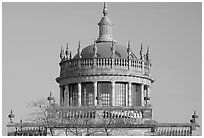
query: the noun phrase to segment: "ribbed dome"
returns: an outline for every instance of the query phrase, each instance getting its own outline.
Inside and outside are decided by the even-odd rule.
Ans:
[[[112,42],[99,42],[101,43],[96,43],[97,49],[97,57],[100,58],[110,58],[112,55],[111,49],[112,45]],[[125,47],[121,45],[116,43],[115,45],[114,43],[115,49],[115,53],[114,57],[117,58],[128,58],[128,56],[127,47]],[[93,48],[94,48],[94,44],[93,44],[91,45],[90,45],[84,48],[81,53],[81,58],[92,58],[94,57],[94,53]],[[134,58],[138,58],[133,54],[135,53],[131,53],[131,58],[136,59]],[[77,59],[78,58],[78,54],[77,53],[74,57],[74,59]]]

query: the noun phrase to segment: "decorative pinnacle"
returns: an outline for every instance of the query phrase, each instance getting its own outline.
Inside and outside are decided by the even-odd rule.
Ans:
[[[62,44],[61,47],[60,58],[63,59],[64,57],[64,51],[62,47]]]
[[[50,92],[50,96],[46,99],[48,100],[50,104],[54,105],[55,104],[55,100],[53,96],[52,98],[52,92]]]
[[[143,44],[141,42],[141,52],[143,49]]]
[[[68,46],[68,42],[67,44],[65,53],[67,60],[68,58],[68,53],[69,55]]]
[[[112,57],[115,53],[115,48],[114,41],[112,41],[112,45],[111,49],[112,53]]]
[[[96,41],[94,41],[94,48],[93,49],[94,53],[94,57],[97,57],[97,50]]]
[[[130,39],[128,42],[128,48],[130,48]]]
[[[130,41],[129,39],[128,44],[128,52],[131,52]]]
[[[81,44],[79,40],[78,49],[78,55],[80,59],[81,57]]]
[[[149,55],[150,52],[150,48],[148,44],[147,52]]]
[[[80,49],[81,46],[80,41],[79,39],[78,48]]]
[[[63,51],[62,45],[61,44],[61,54]]]
[[[148,44],[148,46],[146,56],[146,60],[149,61],[150,61],[150,48]]]
[[[72,55],[70,50],[70,59],[72,59]]]
[[[68,41],[67,43],[66,49],[68,52]]]
[[[143,47],[141,42],[140,56],[140,59],[143,60]]]
[[[128,58],[130,58],[131,51],[130,44],[130,39],[128,42],[128,46],[127,50],[128,54]]]
[[[13,123],[13,119],[15,116],[13,114],[12,109],[10,113],[8,116],[10,120],[10,123]]]
[[[108,14],[107,9],[107,4],[108,3],[104,2],[104,6],[103,11],[104,16],[106,16]]]
[[[198,118],[198,115],[196,115],[196,111],[194,111],[194,114],[192,116],[193,119]]]

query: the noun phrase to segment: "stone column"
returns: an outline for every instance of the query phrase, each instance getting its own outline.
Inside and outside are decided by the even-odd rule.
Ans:
[[[60,86],[60,106],[64,105],[63,104],[63,86]]]
[[[78,86],[78,106],[81,106],[81,83],[79,81]]]
[[[129,106],[128,99],[129,101],[129,93],[128,84],[126,84],[125,90],[125,94],[127,95],[125,95],[126,99],[126,106]]]
[[[131,89],[131,82],[128,82],[128,89],[129,101],[129,106],[132,106],[131,102],[132,102],[131,96],[132,98]]]
[[[93,83],[94,87],[94,106],[97,106],[97,82],[95,82]]]
[[[69,106],[69,85],[68,83],[65,87],[66,97],[66,106]]]
[[[64,96],[63,105],[66,106],[67,106],[67,98],[66,85],[63,90],[63,98]]]
[[[150,98],[149,103],[150,105],[151,103],[151,87],[147,85],[147,97],[149,97]]]
[[[115,82],[113,81],[111,82],[112,92],[112,106],[115,106]]]
[[[144,106],[144,84],[141,84],[141,106]]]

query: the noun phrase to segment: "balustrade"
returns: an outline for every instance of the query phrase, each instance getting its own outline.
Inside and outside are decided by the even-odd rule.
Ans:
[[[155,127],[155,134],[161,136],[190,136],[191,134],[191,129],[190,124],[182,124],[176,123],[172,125],[170,124],[157,124]]]
[[[53,109],[53,108],[48,109],[48,113],[49,112],[54,115],[51,116],[55,118],[61,118],[62,120],[77,119],[93,119],[97,118],[104,119],[111,119],[116,120],[115,124],[123,122],[123,124],[135,124],[133,125],[140,124],[144,124],[143,116],[144,110],[152,110],[150,109],[143,109],[142,107],[138,108],[130,107],[94,107],[96,106],[90,107],[73,107],[69,106],[71,107],[58,107]]]
[[[109,58],[89,58],[85,59],[73,59],[65,61],[60,63],[61,65],[61,75],[62,77],[64,73],[65,75],[65,72],[69,74],[69,71],[80,71],[80,69],[84,70],[85,69],[92,69],[93,67],[97,69],[101,69],[99,68],[105,69],[109,69],[109,70],[113,69],[127,71],[127,72],[129,71],[133,73],[135,73],[134,72],[138,74],[138,73],[146,76],[149,76],[150,69],[148,68],[150,67],[148,62],[135,59],[127,59],[113,58],[115,59]],[[96,60],[95,65],[94,64],[94,60]],[[143,66],[143,61],[144,63],[144,67]],[[144,69],[143,71],[143,67]]]

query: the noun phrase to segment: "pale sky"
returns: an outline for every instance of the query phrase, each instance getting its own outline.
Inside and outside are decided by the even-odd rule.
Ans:
[[[15,115],[14,122],[19,122],[19,119],[25,118],[29,103],[35,100],[46,98],[51,90],[59,103],[59,88],[55,78],[59,76],[60,49],[61,45],[65,48],[67,41],[72,51],[72,55],[76,54],[79,39],[83,48],[91,44],[98,36],[98,23],[102,16],[102,11],[103,3],[92,3],[88,2],[86,3],[3,3],[2,8],[2,39],[3,43],[2,50],[2,100],[3,106],[2,115],[3,135],[6,135],[7,131],[5,125],[9,122],[8,115],[12,109]],[[195,109],[199,116],[198,121],[201,126],[202,118],[202,58],[202,3],[123,3],[108,3],[108,15],[113,24],[113,31],[112,35],[115,40],[126,47],[130,39],[132,51],[139,57],[140,44],[143,43],[144,51],[150,45],[150,54],[152,62],[151,75],[156,80],[152,85],[151,99],[153,108],[153,119],[160,123],[179,122],[188,123]]]

